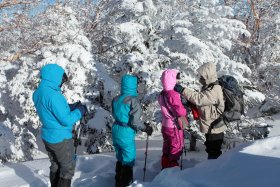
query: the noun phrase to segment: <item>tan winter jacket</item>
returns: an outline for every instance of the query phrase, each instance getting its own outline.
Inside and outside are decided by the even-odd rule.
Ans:
[[[205,64],[204,64],[197,70],[200,75],[206,80],[206,86],[199,92],[193,90],[188,88],[185,88],[183,92],[183,96],[189,101],[196,105],[198,109],[199,115],[199,119],[200,129],[202,133],[207,133],[210,125],[212,122],[220,116],[214,104],[218,104],[218,107],[219,111],[224,111],[224,101],[222,89],[220,85],[215,85],[212,87],[207,88],[210,83],[214,83],[217,79],[216,66],[212,63],[207,63]],[[215,134],[223,132],[227,129],[225,125],[223,127],[217,128],[212,129],[211,134]]]

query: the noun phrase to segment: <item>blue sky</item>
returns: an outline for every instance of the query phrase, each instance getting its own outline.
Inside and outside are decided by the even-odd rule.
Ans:
[[[33,15],[39,12],[40,12],[44,11],[46,7],[49,3],[51,5],[55,4],[58,0],[42,0],[39,6],[35,8],[31,11],[31,15]],[[64,1],[64,0],[62,1],[63,3]],[[60,1],[61,3],[61,0],[59,0]]]
[[[39,6],[36,7],[31,10],[30,15],[32,15],[32,16],[38,12],[40,12],[44,10],[47,4],[54,4],[54,3],[58,1],[56,0],[42,0],[39,5]],[[13,12],[15,12],[17,10],[18,6],[13,6],[15,7],[11,7],[0,10],[0,17],[2,13],[7,13],[11,15],[12,17]],[[0,0],[0,4],[2,1],[4,0]],[[1,22],[1,17],[0,20]]]
[[[41,0],[41,1],[38,6],[34,7],[30,12],[30,15],[33,16],[37,14],[38,12],[42,12],[46,9],[47,5],[52,5],[59,1],[63,3],[66,0]],[[12,15],[16,10],[18,8],[14,7],[13,8],[9,8],[1,10],[0,11],[0,24],[1,22],[1,18],[3,13],[7,13],[12,16]],[[75,1],[85,2],[85,0],[77,0]],[[92,0],[93,2],[97,2],[99,0]],[[0,3],[4,1],[2,0],[0,0]]]
[[[57,1],[58,3],[58,0],[42,0],[41,3],[41,5],[35,9],[34,8],[34,12],[32,13],[30,14],[34,15],[35,12],[36,15],[36,12],[40,12],[44,10],[45,9],[47,4],[51,4],[52,5],[56,3]],[[77,0],[75,1],[85,2],[85,0]],[[59,0],[59,2],[62,2],[62,4],[65,0]],[[92,0],[93,2],[97,2],[99,0]]]

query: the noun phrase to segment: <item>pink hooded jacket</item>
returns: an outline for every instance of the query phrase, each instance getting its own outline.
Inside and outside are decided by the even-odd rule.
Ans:
[[[181,116],[186,116],[186,110],[182,104],[181,101],[180,94],[173,90],[176,83],[176,76],[179,72],[173,69],[169,69],[164,71],[161,77],[161,81],[163,86],[163,90],[161,95],[159,96],[158,101],[161,108],[162,118],[162,126],[170,128],[174,128],[174,116],[178,117]],[[168,108],[169,108],[169,112],[168,110],[165,105],[164,99],[162,95],[162,94],[165,96],[166,100],[165,99]],[[170,110],[171,111],[173,116],[172,117],[169,113]]]

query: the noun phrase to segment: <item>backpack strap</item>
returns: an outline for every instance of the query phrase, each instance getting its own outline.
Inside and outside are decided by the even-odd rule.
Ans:
[[[217,112],[221,115],[220,116],[210,124],[210,126],[208,130],[208,133],[212,133],[211,132],[215,125],[222,121],[224,121],[223,118],[224,118],[223,111],[222,111],[218,108],[218,104],[214,104],[215,107]],[[205,89],[205,90],[209,88],[210,88],[211,91],[213,89],[215,85],[220,85],[219,80],[217,80],[214,82],[209,84]],[[224,89],[221,85],[222,89],[223,95],[224,93],[223,89]],[[225,125],[227,126],[226,122]]]
[[[215,85],[220,85],[218,80],[214,81],[216,82],[211,83],[204,88],[204,90],[208,89],[209,87],[211,91],[213,89]],[[218,108],[218,104],[214,104],[215,108],[216,106],[216,110],[220,115],[224,115],[222,114],[223,112]],[[223,88],[221,85],[222,89],[223,89]]]
[[[211,83],[204,88],[204,90],[208,89],[209,87],[211,91],[215,85],[220,85],[218,80],[214,81],[216,82]]]

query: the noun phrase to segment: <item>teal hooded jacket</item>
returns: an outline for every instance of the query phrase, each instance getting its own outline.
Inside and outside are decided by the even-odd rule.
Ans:
[[[121,88],[121,94],[113,99],[112,104],[112,113],[114,118],[116,122],[114,124],[112,128],[112,135],[113,143],[118,161],[125,165],[133,166],[135,161],[136,153],[135,139],[135,134],[136,130],[141,130],[145,129],[145,126],[141,120],[142,111],[141,108],[140,103],[137,97],[138,96],[137,91],[137,77],[129,75],[125,75],[122,77]],[[129,125],[127,126],[118,125],[118,121],[119,122]]]
[[[72,133],[73,125],[82,117],[80,111],[77,109],[70,111],[70,108],[64,96],[62,95],[60,87],[62,80],[64,72],[65,72],[63,68],[56,64],[48,64],[43,67],[40,72],[41,81],[37,89],[33,94],[33,101],[41,122],[42,123],[41,136],[43,140],[47,142],[52,144],[59,143],[66,139],[72,139]]]

